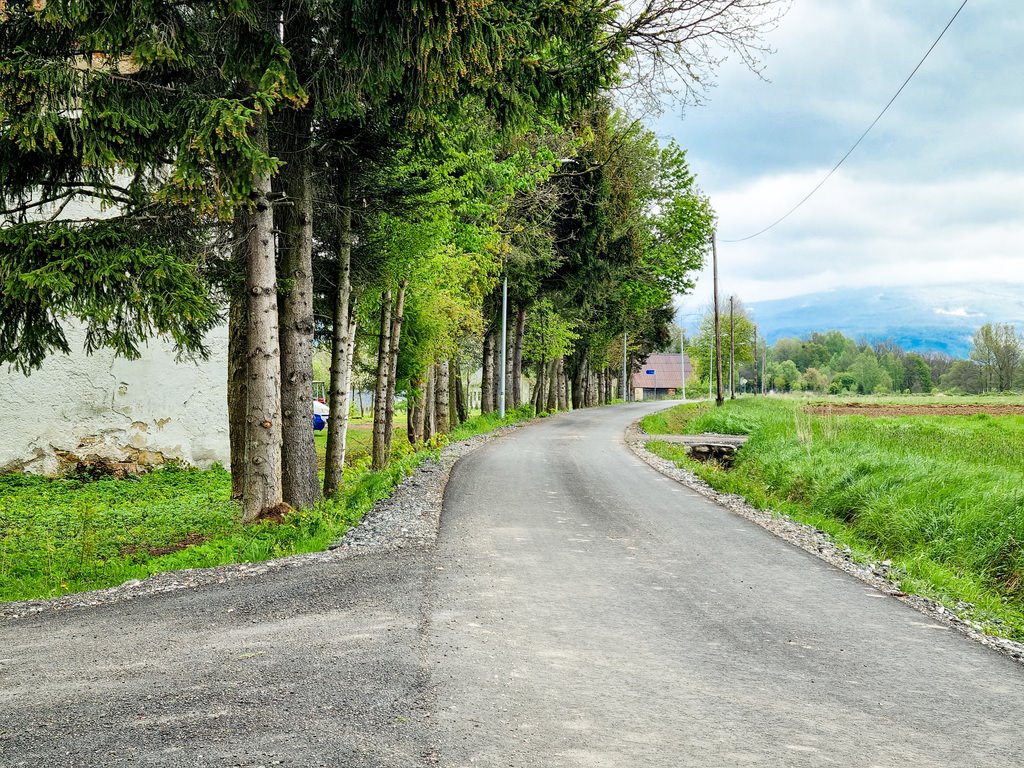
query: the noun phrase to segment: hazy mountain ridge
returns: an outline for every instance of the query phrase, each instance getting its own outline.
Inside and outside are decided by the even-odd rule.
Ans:
[[[921,287],[840,289],[779,300],[748,303],[761,333],[766,335],[770,344],[784,337],[803,337],[813,332],[836,329],[855,339],[872,342],[891,339],[908,351],[925,352],[944,352],[957,357],[967,357],[974,332],[985,323],[1011,323],[1024,330],[1024,283],[1009,283],[1001,285],[932,286]]]

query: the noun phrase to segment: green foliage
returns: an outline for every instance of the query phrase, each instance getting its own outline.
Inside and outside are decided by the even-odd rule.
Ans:
[[[800,374],[799,370],[794,362],[790,360],[784,360],[783,362],[773,366],[771,382],[772,387],[779,391],[788,392],[797,388],[800,381]]]
[[[940,379],[941,388],[948,391],[971,394],[978,394],[986,390],[986,377],[982,366],[970,360],[958,360],[953,363],[950,369]]]
[[[527,420],[533,417],[534,413],[531,405],[527,404],[515,409],[511,409],[507,411],[504,419],[500,418],[497,412],[493,412],[486,414],[479,414],[462,423],[447,435],[447,442],[457,442],[477,435],[486,433],[503,426],[507,426]]]
[[[0,363],[11,363],[27,374],[53,351],[70,351],[60,321],[68,316],[78,317],[85,325],[87,352],[104,347],[131,359],[139,356],[139,341],[157,333],[167,335],[186,353],[203,353],[203,336],[218,320],[217,307],[209,297],[209,286],[202,269],[201,244],[196,241],[193,220],[182,210],[173,217],[178,226],[173,232],[154,232],[149,226],[128,216],[79,227],[60,222],[23,223],[0,229]]]
[[[129,357],[138,355],[138,346],[153,335],[167,335],[186,353],[202,352],[202,337],[217,319],[205,260],[217,236],[214,228],[250,202],[254,178],[278,169],[261,138],[267,114],[274,109],[303,104],[306,98],[279,40],[269,6],[259,3],[195,6],[156,1],[115,8],[105,1],[85,0],[13,7],[0,28],[0,218],[5,225],[0,236],[0,359],[27,371],[38,366],[47,353],[69,350],[60,323],[73,317],[87,326],[87,352],[103,346]]]
[[[902,385],[896,388],[905,389],[914,394],[932,392],[934,388],[931,372],[927,362],[919,355],[914,353],[907,355],[904,364],[904,368]]]
[[[876,392],[884,393],[892,390],[892,380],[888,373],[880,365],[874,352],[870,350],[864,350],[856,359],[849,370],[857,385],[857,391],[862,394],[872,394]]]
[[[575,377],[586,363],[597,369],[609,362],[611,347],[628,332],[630,357],[642,359],[669,343],[669,326],[674,315],[673,296],[690,288],[693,272],[701,266],[714,216],[709,204],[698,188],[681,150],[673,144],[662,150],[651,132],[600,102],[581,117],[576,132],[587,138],[562,179],[562,202],[555,214],[554,233],[559,261],[556,270],[541,284],[557,310],[581,336],[569,361],[569,374]]]
[[[545,297],[531,306],[527,320],[523,355],[524,361],[533,363],[549,361],[568,354],[572,351],[574,343],[581,338],[574,330],[574,323],[566,319],[555,310],[554,304],[550,298]]]
[[[2,599],[58,596],[64,592],[105,586],[152,573],[151,563],[162,558],[149,552],[174,547],[187,540],[196,542],[207,537],[223,537],[236,530],[237,507],[230,499],[230,481],[224,469],[197,472],[164,469],[133,480],[100,479],[90,483],[77,479],[50,479],[25,475],[0,476],[0,582],[3,586]],[[250,542],[236,539],[229,545],[205,544],[208,564],[232,561],[224,558],[238,557]],[[263,532],[253,529],[252,535],[258,538]],[[237,554],[227,554],[234,547]]]
[[[639,423],[641,427],[649,435],[671,434],[686,434],[692,431],[690,425],[693,421],[707,411],[710,406],[706,403],[691,405],[685,408],[675,407],[653,413],[642,418]]]
[[[751,436],[728,473],[685,459],[685,465],[719,489],[742,494],[759,506],[771,508],[822,528],[860,552],[863,558],[892,559],[906,583],[951,603],[961,600],[975,604],[969,615],[1019,640],[1024,637],[1024,521],[1024,416],[958,416],[867,418],[859,416],[805,414],[798,402],[776,399],[747,399],[728,403],[724,408],[699,410],[691,406],[680,406],[677,418],[687,432],[737,432]],[[681,461],[679,454],[659,446],[656,452]]]
[[[1024,340],[1011,324],[993,324],[989,323],[982,326],[975,334],[969,359],[980,366],[984,390],[992,389],[1002,392],[1011,390],[1024,363]]]
[[[850,392],[869,395],[892,392],[913,394],[930,393],[935,387],[935,380],[940,372],[948,372],[953,363],[943,355],[929,355],[928,361],[920,354],[907,352],[891,341],[860,345],[837,330],[823,334],[815,332],[805,339],[785,338],[778,340],[771,349],[772,386],[781,391],[805,390],[835,394]],[[981,391],[980,373],[967,370],[960,366],[952,375],[950,386],[974,392]],[[800,374],[799,380],[793,378],[790,362]],[[933,376],[933,363],[937,370]]]
[[[734,297],[732,326],[730,326],[728,299],[722,302],[720,308],[720,329],[723,366],[723,386],[728,390],[728,364],[730,352],[730,343],[734,345],[737,368],[754,363],[754,352],[753,345],[755,333],[755,325],[742,302]],[[706,382],[714,375],[713,367],[714,353],[714,314],[713,309],[704,315],[697,335],[688,347],[687,352],[694,364],[699,377]]]

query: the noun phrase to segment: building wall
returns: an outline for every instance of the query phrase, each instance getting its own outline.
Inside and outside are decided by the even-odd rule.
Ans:
[[[144,466],[159,465],[172,458],[204,469],[216,462],[229,464],[228,427],[226,401],[227,330],[224,325],[212,331],[207,340],[211,355],[207,361],[176,363],[172,345],[159,340],[151,341],[139,360],[124,360],[103,349],[88,357],[83,351],[84,331],[74,328],[67,331],[72,354],[51,356],[40,369],[27,376],[13,370],[0,370],[0,472],[23,471],[45,474],[60,474],[82,461],[130,462]]]

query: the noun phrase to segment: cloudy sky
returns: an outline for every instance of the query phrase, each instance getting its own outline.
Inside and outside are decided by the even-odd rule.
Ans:
[[[719,216],[719,257],[722,292],[733,292],[747,303],[845,287],[1024,282],[1024,3],[1019,0],[971,0],[899,98],[837,173],[803,207],[771,231],[747,242],[729,243],[766,227],[806,195],[861,135],[932,44],[963,0],[797,0],[766,41],[776,50],[765,60],[764,81],[735,61],[725,62],[704,105],[668,111],[652,125],[661,138],[673,137],[687,150],[690,162]],[[693,296],[682,301],[682,313],[695,312],[711,299],[711,278],[705,271]]]

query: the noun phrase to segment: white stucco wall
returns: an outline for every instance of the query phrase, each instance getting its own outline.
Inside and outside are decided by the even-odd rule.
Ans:
[[[0,369],[0,471],[23,471],[53,475],[74,464],[76,457],[96,456],[107,460],[157,464],[172,457],[203,469],[216,462],[229,464],[228,425],[226,403],[227,330],[225,325],[212,331],[207,340],[211,354],[207,361],[176,363],[172,346],[160,340],[151,341],[138,360],[128,361],[102,350],[89,357],[81,350],[85,332],[74,327],[66,332],[73,354],[52,356],[29,377],[13,370]]]

